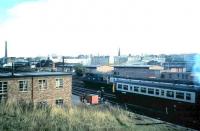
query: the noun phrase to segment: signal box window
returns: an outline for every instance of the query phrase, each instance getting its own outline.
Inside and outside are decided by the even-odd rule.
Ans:
[[[57,99],[56,101],[56,105],[59,106],[63,106],[64,102],[63,103],[63,99]]]
[[[123,89],[126,90],[128,90],[128,85],[123,85]]]
[[[19,91],[28,91],[28,81],[19,81]]]
[[[56,88],[63,88],[63,83],[64,83],[62,78],[58,78],[57,80],[56,78]]]
[[[2,101],[6,100],[7,96],[7,82],[0,82],[0,104],[1,102]]]
[[[39,80],[39,89],[43,90],[46,89],[47,89],[47,80]]]
[[[0,94],[6,94],[7,92],[7,82],[0,82]]]

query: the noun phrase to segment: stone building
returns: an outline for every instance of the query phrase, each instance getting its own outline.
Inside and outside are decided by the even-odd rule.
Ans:
[[[17,73],[13,74],[9,73],[0,73],[0,100],[15,100],[20,101],[22,100],[28,102],[32,102],[35,104],[46,104],[54,106],[55,105],[61,105],[70,106],[71,104],[71,94],[72,78],[71,74],[67,73],[57,72],[35,72],[33,73]]]

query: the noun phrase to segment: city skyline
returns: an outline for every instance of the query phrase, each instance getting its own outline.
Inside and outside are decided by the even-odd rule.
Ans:
[[[200,53],[200,41],[199,37],[200,33],[200,17],[199,1],[172,1],[162,2],[157,0],[151,1],[144,0],[142,1],[92,1],[88,2],[77,0],[79,1],[51,0],[20,0],[7,2],[6,0],[2,0],[0,3],[0,57],[4,57],[4,45],[5,41],[8,41],[8,56],[26,56],[46,56],[50,54],[65,55],[70,55],[74,56],[79,54],[110,55],[117,55],[119,47],[122,55],[135,54],[168,54],[191,53]]]

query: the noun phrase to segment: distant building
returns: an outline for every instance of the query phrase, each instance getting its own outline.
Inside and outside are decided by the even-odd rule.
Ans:
[[[155,55],[147,55],[142,57],[142,61],[146,63],[146,64],[152,61],[155,61],[153,62],[157,63],[155,62],[160,63],[161,66],[164,62],[165,64],[166,59],[167,58]]]
[[[133,66],[114,66],[114,75],[124,77],[139,78],[158,78],[160,77],[160,73],[163,69],[164,68],[160,66],[156,66],[142,65],[135,65]]]
[[[56,71],[60,72],[65,71],[63,72],[74,73],[75,71],[75,66],[79,64],[77,63],[64,63],[64,66],[62,62],[57,62],[59,63],[55,63],[55,65]]]
[[[53,72],[40,72],[36,73],[16,73],[13,75],[10,73],[0,73],[0,101],[5,100],[14,100],[21,101],[32,102],[35,104],[45,104],[43,103],[50,105],[63,105],[70,106],[71,104],[71,92],[72,78],[71,74],[67,73]]]
[[[88,56],[81,56],[77,57],[65,57],[64,60],[65,63],[78,63],[84,65],[90,65],[91,61],[91,58]]]
[[[119,65],[126,64],[126,63],[128,60],[128,56],[115,56],[114,59],[114,65]]]
[[[169,72],[186,72],[186,63],[184,62],[167,62],[163,64],[164,68],[164,70],[167,70]]]
[[[128,61],[127,59],[126,65],[144,65],[145,64],[142,60],[141,56],[128,56]]]
[[[114,69],[114,67],[110,66],[105,66],[107,65],[103,66],[86,66],[86,73],[95,73],[93,74],[98,73],[100,73],[105,74],[103,73],[108,74],[112,74]]]
[[[89,65],[108,65],[109,63],[109,58],[111,57],[107,56],[92,56],[91,59],[91,64]]]

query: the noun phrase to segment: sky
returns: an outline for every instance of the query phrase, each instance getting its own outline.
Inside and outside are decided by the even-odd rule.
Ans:
[[[0,57],[4,57],[4,42],[8,41],[8,56],[14,56],[18,57],[23,56],[27,57],[32,56],[47,56],[52,54],[63,55],[94,54],[95,55],[117,55],[118,49],[120,47],[122,55],[135,54],[149,54],[200,53],[200,0],[134,0],[0,0]]]

